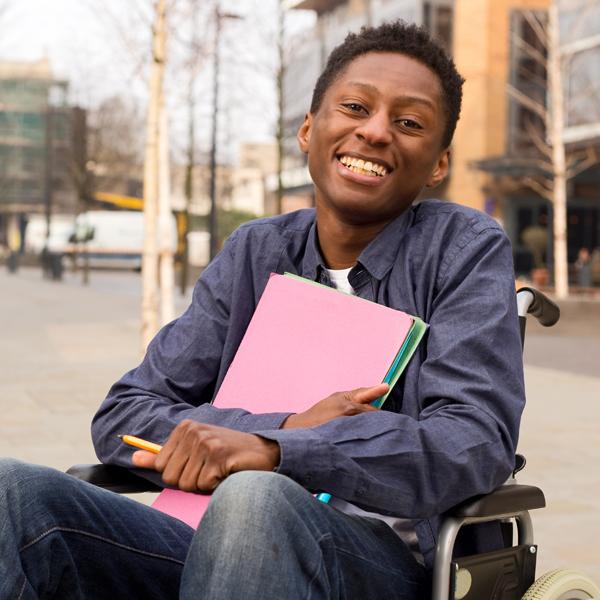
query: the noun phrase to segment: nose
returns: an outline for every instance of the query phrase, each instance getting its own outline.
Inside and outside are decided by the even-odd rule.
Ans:
[[[369,115],[366,119],[362,120],[355,133],[358,138],[371,145],[378,146],[390,144],[392,140],[391,125],[389,116],[383,111],[378,111]]]

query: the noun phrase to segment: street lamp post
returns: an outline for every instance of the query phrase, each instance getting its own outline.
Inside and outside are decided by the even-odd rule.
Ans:
[[[218,115],[219,93],[219,69],[220,65],[219,56],[219,45],[222,19],[241,19],[239,15],[219,12],[219,4],[217,1],[215,11],[215,31],[213,55],[213,103],[211,144],[210,159],[210,205],[209,232],[210,240],[209,251],[210,261],[214,258],[218,251],[218,247],[216,187],[216,177],[217,163],[216,159],[217,151]]]

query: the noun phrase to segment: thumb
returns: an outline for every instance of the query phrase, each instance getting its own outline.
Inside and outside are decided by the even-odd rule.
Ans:
[[[155,468],[155,461],[157,455],[150,452],[141,450],[136,450],[132,455],[132,461],[133,465],[140,468],[153,469]]]
[[[384,395],[388,392],[389,386],[386,382],[375,386],[369,387],[358,388],[350,392],[352,401],[359,403],[367,404]]]

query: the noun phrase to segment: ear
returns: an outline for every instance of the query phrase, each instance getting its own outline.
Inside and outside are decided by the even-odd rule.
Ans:
[[[312,128],[312,122],[313,118],[311,113],[307,113],[302,124],[299,129],[297,134],[297,138],[300,148],[303,153],[308,154],[308,149]]]
[[[448,173],[449,168],[450,152],[449,148],[447,148],[441,152],[438,158],[437,162],[432,171],[429,179],[425,187],[433,188],[439,185],[444,180]]]

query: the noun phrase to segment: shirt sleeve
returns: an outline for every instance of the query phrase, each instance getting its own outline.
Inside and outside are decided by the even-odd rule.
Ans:
[[[230,319],[234,266],[234,242],[230,239],[221,252],[205,270],[195,287],[191,305],[181,317],[162,328],[149,345],[142,363],[114,384],[92,421],[92,437],[97,456],[102,462],[131,467],[132,449],[117,438],[118,434],[132,434],[157,443],[164,443],[175,426],[184,418],[243,431],[278,428],[289,413],[253,414],[241,409],[219,409],[210,404],[214,391]]]
[[[510,244],[501,229],[489,228],[482,231],[446,257],[445,269],[440,269],[430,317],[424,360],[417,371],[409,373],[418,379],[417,385],[404,388],[418,390],[419,413],[417,418],[384,410],[339,418],[315,428],[256,432],[278,442],[281,450],[279,470],[314,491],[326,491],[369,511],[409,518],[425,518],[438,515],[468,497],[490,491],[505,481],[513,467],[520,417],[524,404],[524,391],[521,349]]]

